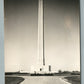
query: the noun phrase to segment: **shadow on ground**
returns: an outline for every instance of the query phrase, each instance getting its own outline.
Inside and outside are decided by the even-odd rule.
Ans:
[[[23,80],[24,82],[24,78],[20,77],[5,77],[5,84],[20,84]]]

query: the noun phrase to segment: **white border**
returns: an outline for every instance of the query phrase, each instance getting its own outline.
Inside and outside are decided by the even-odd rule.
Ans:
[[[81,35],[80,33],[81,39],[81,44],[80,42],[81,46],[81,84],[84,84],[84,0],[80,0],[80,24],[81,32],[80,30]]]
[[[4,75],[4,5],[3,4],[4,0],[0,0],[0,84],[5,84],[4,81],[5,83],[4,78],[5,78]]]

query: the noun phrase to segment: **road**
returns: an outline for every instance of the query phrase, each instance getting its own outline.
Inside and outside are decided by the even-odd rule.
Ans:
[[[25,80],[19,84],[72,84],[65,81],[60,77],[56,76],[23,76],[23,77]]]

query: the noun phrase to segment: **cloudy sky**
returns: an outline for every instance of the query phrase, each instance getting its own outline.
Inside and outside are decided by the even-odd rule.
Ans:
[[[60,69],[65,70],[71,70],[69,71],[76,70],[80,70],[80,37],[79,32],[80,28],[79,21],[79,0],[44,0],[44,20],[45,42],[45,53],[46,67],[48,67],[48,65],[51,65],[53,71],[56,71]],[[38,0],[5,0],[5,8],[4,6],[5,14],[5,26],[4,30],[5,34],[5,71],[17,71],[21,69],[30,71],[32,66],[33,67],[36,68],[38,59],[37,61],[38,36]]]

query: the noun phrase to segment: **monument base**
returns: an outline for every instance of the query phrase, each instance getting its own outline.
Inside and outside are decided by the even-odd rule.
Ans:
[[[34,71],[34,73],[31,73],[31,76],[53,76],[53,72],[52,74],[51,72],[46,70],[45,66],[41,66],[43,67],[39,68],[39,71]]]

